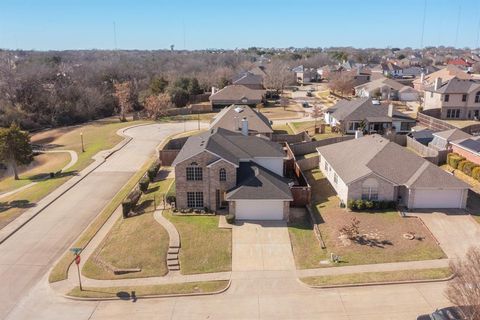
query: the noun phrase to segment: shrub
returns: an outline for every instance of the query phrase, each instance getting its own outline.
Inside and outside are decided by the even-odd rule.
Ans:
[[[480,167],[478,166],[477,166],[472,169],[472,175],[471,173],[472,178],[477,179],[475,180],[480,180]]]
[[[464,160],[459,161],[457,166],[457,170],[463,171],[464,166],[470,161],[464,159]]]
[[[147,171],[147,175],[151,182],[154,180],[160,168],[160,164],[159,162],[155,162],[155,163],[151,165]]]
[[[347,201],[347,208],[351,210],[355,210],[356,208],[355,200],[351,200],[351,199]]]
[[[171,204],[176,202],[176,197],[173,195],[168,195],[166,198],[166,202],[170,205],[173,205]]]
[[[371,210],[374,209],[374,202],[372,201],[365,201],[364,203],[365,207],[367,210]]]
[[[356,200],[355,203],[355,205],[357,210],[363,210],[365,208],[365,204],[364,201],[359,199],[360,200]]]
[[[464,166],[462,171],[469,176],[473,175],[472,174],[473,167],[474,168],[478,166],[475,163],[468,161]]]
[[[150,181],[148,177],[146,176],[144,176],[139,182],[139,190],[145,193],[147,192]]]
[[[447,159],[448,159],[448,163],[452,168],[457,169],[460,162],[461,161],[466,159],[455,153],[449,153]]]
[[[127,218],[130,212],[134,209],[140,198],[142,193],[139,189],[135,189],[123,200],[122,204],[122,208],[123,218]]]
[[[227,223],[232,224],[234,224],[235,220],[235,215],[231,213],[230,213],[226,215],[225,218],[227,222]]]

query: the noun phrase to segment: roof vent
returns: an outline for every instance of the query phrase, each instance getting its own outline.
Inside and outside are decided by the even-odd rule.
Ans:
[[[375,99],[376,100],[372,100],[372,104],[375,105],[380,105],[380,101]]]
[[[240,113],[244,111],[244,109],[242,107],[238,106],[234,109],[236,111],[234,112]]]

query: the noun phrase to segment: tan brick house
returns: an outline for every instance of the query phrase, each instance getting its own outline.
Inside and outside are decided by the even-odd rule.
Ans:
[[[267,220],[288,219],[290,201],[293,200],[289,184],[290,180],[283,177],[284,171],[284,153],[281,146],[264,138],[234,132],[219,128],[208,130],[210,131],[189,138],[172,164],[175,168],[176,188],[176,207],[181,208],[206,208],[214,210],[226,209],[235,214],[237,219]]]

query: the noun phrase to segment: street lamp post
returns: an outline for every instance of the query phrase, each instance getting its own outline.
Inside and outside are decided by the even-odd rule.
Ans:
[[[84,146],[83,133],[83,132],[80,133],[81,143],[81,148],[82,152],[85,152]]]

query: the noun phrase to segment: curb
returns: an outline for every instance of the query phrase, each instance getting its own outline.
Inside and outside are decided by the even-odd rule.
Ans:
[[[144,299],[167,298],[183,297],[202,296],[208,296],[220,294],[226,292],[230,287],[232,281],[233,280],[229,279],[227,285],[223,288],[219,290],[211,292],[199,293],[195,293],[173,294],[155,295],[151,295],[137,296],[136,299]],[[70,296],[66,294],[62,294],[61,296],[67,299],[79,301],[104,301],[125,300],[118,297],[94,298],[86,298],[76,297]],[[216,281],[215,279],[210,281]]]
[[[0,238],[0,245],[4,242],[39,214],[49,207],[53,203],[70,190],[106,161],[109,157],[121,149],[134,138],[125,135],[124,131],[135,127],[147,125],[151,125],[153,123],[146,123],[144,124],[139,124],[117,130],[117,135],[120,131],[120,135],[125,138],[125,139],[112,148],[105,151],[101,151],[92,157],[95,161],[84,169],[85,173],[75,182],[64,190],[60,192],[60,194],[56,196],[50,201],[48,202],[35,213],[6,234]],[[102,157],[101,153],[107,153]],[[12,223],[16,221],[13,219]],[[89,169],[89,166],[93,167]],[[68,181],[64,182],[68,184]],[[61,188],[63,185],[58,187]],[[5,229],[8,225],[4,227]],[[18,216],[21,217],[22,215]]]
[[[444,278],[436,279],[414,280],[394,281],[374,282],[370,282],[354,284],[347,284],[329,285],[319,286],[309,285],[302,281],[298,277],[297,279],[301,284],[307,287],[314,289],[324,289],[347,288],[361,287],[374,286],[382,286],[391,285],[408,284],[431,283],[440,282],[444,282],[452,280],[455,276],[453,273],[451,276]]]

